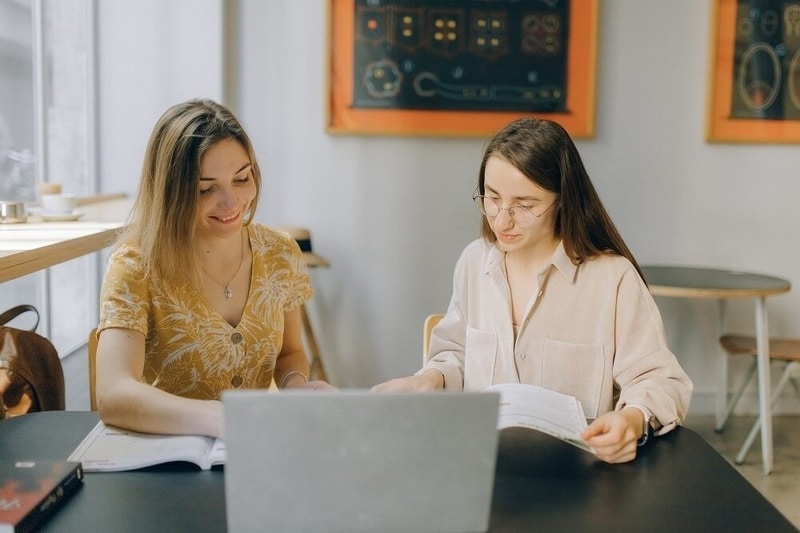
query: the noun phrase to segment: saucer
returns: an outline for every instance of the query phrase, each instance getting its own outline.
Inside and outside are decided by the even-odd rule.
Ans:
[[[56,222],[78,221],[85,213],[81,211],[76,211],[72,213],[55,213],[51,214],[43,212],[41,212],[39,216],[41,217],[43,221]]]

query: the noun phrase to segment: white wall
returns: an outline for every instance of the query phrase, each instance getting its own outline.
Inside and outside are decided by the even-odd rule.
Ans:
[[[420,362],[422,320],[428,313],[444,309],[450,296],[452,267],[462,247],[477,235],[477,220],[470,201],[484,140],[473,139],[378,137],[331,135],[324,131],[326,92],[326,0],[238,0],[239,92],[229,101],[252,136],[266,177],[258,219],[265,223],[302,225],[311,229],[315,250],[329,259],[333,267],[312,272],[317,293],[309,308],[330,378],[340,386],[365,386],[416,370]],[[695,0],[607,0],[601,6],[596,137],[577,143],[603,200],[640,263],[668,263],[741,269],[770,273],[794,280],[800,253],[795,245],[800,185],[794,171],[800,152],[797,146],[707,144],[704,140],[706,65],[710,19],[709,4]],[[212,96],[222,90],[219,57],[214,55],[221,27],[219,1],[205,0],[211,9],[198,9],[196,2],[105,2],[100,2],[103,169],[107,189],[134,189],[144,144],[155,117],[167,106],[194,93]],[[709,413],[714,402],[715,306],[713,302],[658,299],[674,350],[697,385],[692,411]],[[772,333],[800,336],[800,295],[793,293],[769,300]],[[750,301],[735,301],[731,307],[731,326],[752,332]],[[145,32],[128,30],[132,19],[153,26]],[[136,52],[124,64],[111,59],[124,49]],[[184,41],[190,28],[205,35],[201,40]]]
[[[223,0],[103,0],[97,2],[97,45],[99,169],[101,186],[104,191],[135,193],[147,140],[158,117],[171,105],[197,96],[221,100],[223,83]]]

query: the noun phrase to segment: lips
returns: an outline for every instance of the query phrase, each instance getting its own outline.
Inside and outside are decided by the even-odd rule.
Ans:
[[[236,214],[225,216],[215,216],[213,217],[221,222],[226,223],[233,221],[234,221],[239,217],[239,213],[234,213]]]
[[[515,235],[513,235],[507,234],[500,233],[496,234],[498,239],[502,241],[511,241],[517,238],[519,236]]]

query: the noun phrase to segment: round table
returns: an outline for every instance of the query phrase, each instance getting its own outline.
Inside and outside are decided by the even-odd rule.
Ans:
[[[758,349],[758,374],[759,412],[761,416],[761,436],[763,467],[766,475],[772,470],[773,462],[772,446],[771,387],[769,367],[769,340],[766,297],[789,292],[792,284],[787,280],[770,275],[722,269],[667,265],[641,266],[652,295],[664,297],[718,299],[718,336],[723,335],[725,320],[725,301],[731,299],[752,298],[754,303],[756,340]],[[721,348],[718,352],[719,377],[716,407],[717,428],[722,430],[727,404],[727,389],[728,385],[727,356]],[[743,457],[748,447],[745,443],[739,453],[739,457]]]

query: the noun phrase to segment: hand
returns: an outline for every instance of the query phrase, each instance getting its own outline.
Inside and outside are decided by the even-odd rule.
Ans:
[[[286,388],[296,389],[300,389],[316,391],[338,391],[338,389],[332,385],[324,381],[320,380],[312,380],[314,381],[304,382],[295,384],[291,384]]]
[[[609,412],[597,417],[584,431],[581,436],[594,451],[598,458],[608,463],[620,463],[632,461],[636,456],[638,439],[641,435],[644,422],[641,412],[637,409],[628,408],[621,411]]]
[[[415,375],[401,378],[396,378],[374,386],[370,389],[374,392],[412,392],[436,390],[444,388],[444,375],[439,371],[434,369],[430,369],[419,375]]]

